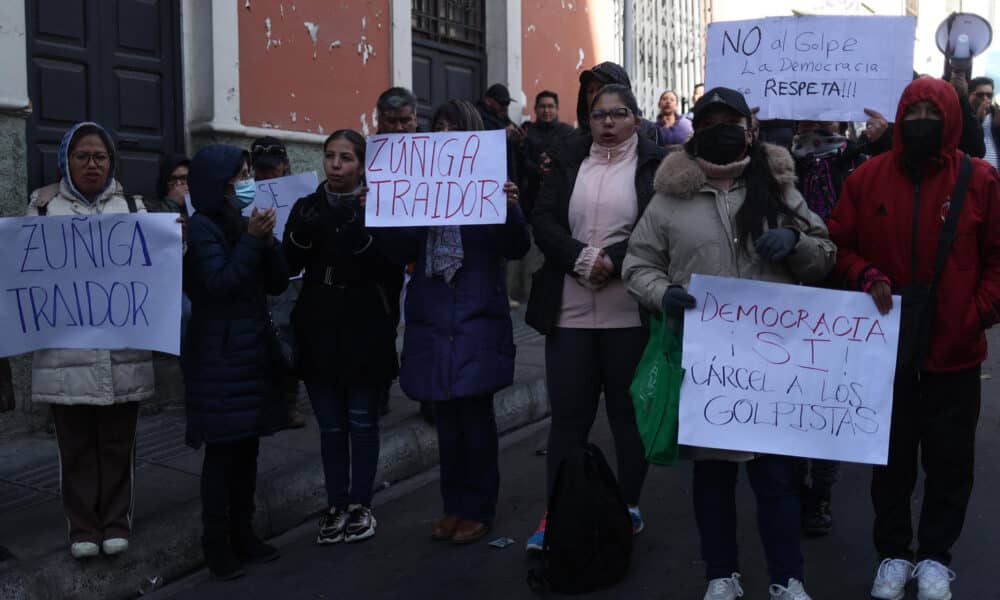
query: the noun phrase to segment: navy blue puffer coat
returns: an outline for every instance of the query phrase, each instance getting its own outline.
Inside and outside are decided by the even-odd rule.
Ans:
[[[508,207],[506,224],[461,226],[464,255],[463,264],[449,285],[442,277],[425,277],[427,228],[377,230],[377,242],[391,246],[397,258],[405,262],[416,262],[415,272],[407,287],[405,311],[405,334],[400,369],[400,385],[409,398],[420,401],[443,401],[495,393],[513,382],[515,351],[505,273],[506,261],[522,258],[530,248],[530,236],[520,207]]]
[[[240,218],[238,233],[235,227],[237,217],[226,207],[225,186],[248,158],[246,152],[232,146],[210,145],[200,150],[192,160],[189,176],[191,199],[197,211],[188,221],[187,248],[184,264],[184,288],[192,303],[192,314],[182,360],[186,385],[187,441],[193,448],[205,443],[221,443],[272,433],[283,426],[286,412],[282,404],[279,369],[273,364],[267,344],[270,321],[264,295],[281,293],[288,284],[288,269],[278,240],[271,246],[247,233],[245,220]],[[227,240],[227,223],[233,232]]]

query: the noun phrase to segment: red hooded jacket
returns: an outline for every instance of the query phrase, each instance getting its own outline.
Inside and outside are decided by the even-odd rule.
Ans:
[[[902,127],[894,127],[893,150],[866,161],[845,182],[841,196],[828,224],[831,238],[839,247],[835,272],[850,287],[860,288],[865,272],[872,266],[891,279],[894,294],[912,281],[912,237],[915,196],[920,193],[917,253],[918,279],[927,285],[932,282],[938,240],[957,179],[962,152],[957,149],[963,126],[957,95],[950,84],[940,79],[924,78],[913,81],[904,92],[897,108],[896,123],[901,123],[909,105],[926,100],[933,102],[943,115],[942,154],[932,161],[916,185],[903,167]],[[996,170],[980,159],[972,158],[973,168],[956,238],[944,267],[937,298],[936,321],[931,347],[924,368],[932,372],[951,372],[976,367],[986,358],[985,329],[1000,321],[1000,177]]]

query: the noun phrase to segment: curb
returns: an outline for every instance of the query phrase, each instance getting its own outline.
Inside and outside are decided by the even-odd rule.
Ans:
[[[74,560],[65,549],[28,562],[15,562],[0,571],[0,598],[14,600],[118,598],[135,598],[152,577],[170,583],[203,566],[201,546],[201,501],[195,500],[160,514],[156,520],[140,524],[128,553],[117,557],[103,557],[84,562]],[[326,507],[322,465],[317,451],[316,456],[298,463],[282,465],[258,476],[256,525],[259,534],[267,538],[274,537],[310,519]],[[395,483],[424,472],[438,464],[438,448],[435,430],[415,415],[383,433],[377,481]],[[494,401],[498,428],[501,435],[543,419],[550,413],[544,378],[509,387],[497,393]]]

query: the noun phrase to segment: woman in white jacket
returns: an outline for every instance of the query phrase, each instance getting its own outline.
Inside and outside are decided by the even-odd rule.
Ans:
[[[135,438],[139,403],[154,394],[154,377],[151,353],[147,351],[88,349],[47,349],[34,352],[32,376],[32,401],[50,404],[59,448],[63,505],[68,524],[72,555],[79,559],[95,556],[103,549],[105,554],[118,554],[127,550],[132,526]],[[27,215],[87,215],[107,213],[146,212],[141,204],[124,196],[122,186],[115,179],[115,148],[108,133],[96,123],[84,122],[74,126],[63,137],[58,151],[59,181],[32,192]]]

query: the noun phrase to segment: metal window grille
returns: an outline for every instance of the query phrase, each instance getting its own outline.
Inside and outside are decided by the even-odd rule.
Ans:
[[[633,70],[633,88],[646,117],[654,119],[658,113],[658,102],[660,94],[667,89],[673,89],[677,94],[682,112],[691,108],[689,99],[695,84],[704,80],[704,65],[705,5],[710,3],[700,0],[625,0],[634,2],[634,38],[635,58]]]
[[[485,45],[483,0],[414,0],[412,11],[412,30],[415,38],[453,45],[457,44],[471,50],[482,51]]]

